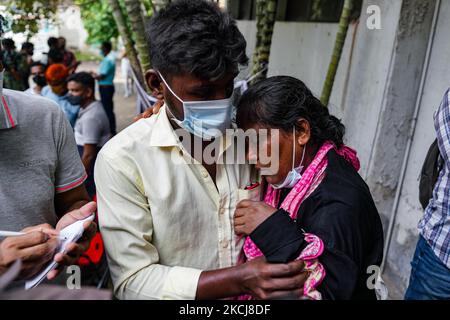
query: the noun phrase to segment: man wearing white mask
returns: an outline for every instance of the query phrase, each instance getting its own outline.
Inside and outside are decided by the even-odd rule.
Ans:
[[[256,172],[251,165],[221,162],[232,148],[223,133],[231,127],[232,108],[231,97],[239,65],[247,64],[248,59],[245,54],[246,43],[234,20],[211,2],[195,0],[181,0],[172,2],[153,17],[148,26],[151,59],[154,69],[147,72],[146,79],[155,97],[166,102],[159,113],[149,119],[142,119],[121,132],[103,147],[98,156],[95,171],[99,211],[99,221],[108,259],[116,297],[123,299],[216,299],[248,294],[264,299],[282,297],[292,294],[299,296],[305,279],[302,261],[297,261],[286,264],[270,264],[261,258],[237,265],[244,239],[234,236],[233,216],[237,203],[244,199],[259,199],[259,188],[245,189],[258,178]],[[216,153],[212,152],[213,162],[202,156],[211,146],[220,146]],[[196,152],[195,146],[200,146],[200,154]]]

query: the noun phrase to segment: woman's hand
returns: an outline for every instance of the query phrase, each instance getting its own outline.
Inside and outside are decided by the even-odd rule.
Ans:
[[[234,223],[235,233],[238,235],[249,235],[263,222],[269,217],[277,211],[277,209],[268,205],[265,202],[246,200],[238,202],[234,217]]]

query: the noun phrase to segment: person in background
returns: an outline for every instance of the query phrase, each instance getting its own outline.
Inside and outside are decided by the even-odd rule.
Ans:
[[[32,58],[34,54],[34,45],[30,42],[24,42],[22,45],[20,53],[24,58],[25,59],[27,64],[30,65],[33,63],[33,58]]]
[[[26,62],[22,57],[16,50],[15,42],[11,39],[7,38],[2,41],[3,48],[1,52],[1,59],[5,70],[4,73],[4,87],[10,89],[21,91],[27,90],[27,88],[24,83],[25,78],[28,73],[28,68]]]
[[[48,85],[43,88],[41,92],[43,96],[52,100],[56,102],[64,112],[73,128],[78,115],[79,110],[79,106],[74,105],[70,103],[68,98],[67,79],[69,75],[68,69],[62,64],[51,64],[47,69],[45,75]]]
[[[91,197],[95,195],[95,186],[93,172],[95,161],[98,153],[101,148],[110,138],[110,131],[108,118],[100,102],[95,100],[95,79],[88,72],[80,72],[72,75],[68,78],[68,88],[69,94],[68,99],[71,104],[80,106],[80,111],[74,129],[76,144],[88,177],[85,183],[87,190]]]
[[[48,46],[49,50],[46,54],[46,59],[42,59],[44,60],[42,62],[48,66],[54,63],[62,63],[63,58],[61,53],[58,47],[58,39],[54,37],[49,37],[47,41]]]
[[[49,37],[47,41],[47,42],[49,49],[50,50],[54,49],[58,49],[58,45],[59,43],[57,38],[55,37]]]
[[[26,90],[25,93],[39,95],[41,95],[42,90],[47,84],[45,76],[45,65],[40,62],[33,62],[31,65],[30,70],[30,74],[32,78],[34,85]]]
[[[50,49],[48,53],[48,66],[52,65],[53,64],[63,64],[63,56],[62,52],[58,49]]]
[[[28,68],[24,69],[24,73],[23,77],[24,87],[29,90],[29,85],[30,69],[32,62],[33,64],[33,59],[32,59],[34,52],[34,46],[32,43],[28,42],[24,42],[22,45],[20,53],[21,57],[22,55],[23,62],[26,66]]]
[[[109,42],[103,42],[101,48],[102,53],[104,57],[100,65],[99,69],[98,74],[92,73],[93,77],[98,81],[100,95],[102,104],[105,110],[108,117],[110,126],[111,134],[114,135],[116,134],[116,121],[114,112],[113,97],[115,92],[114,83],[113,84],[115,73],[115,58],[112,52],[112,44]]]
[[[128,52],[124,51],[121,61],[121,72],[122,76],[124,79],[125,83],[124,87],[125,89],[124,96],[125,98],[129,97],[132,93],[133,89],[133,79],[132,70],[129,58],[127,57],[127,53]]]
[[[76,71],[76,69],[80,63],[77,60],[75,55],[72,51],[66,50],[66,39],[63,37],[59,37],[58,40],[58,49],[59,49],[61,53],[63,58],[62,63],[70,70],[70,74]]]
[[[434,125],[437,137],[439,152],[443,160],[443,164],[433,191],[432,197],[418,226],[420,234],[415,253],[411,264],[412,268],[408,288],[405,295],[405,300],[450,300],[450,195],[449,191],[450,185],[450,88],[445,94],[439,108],[434,116]]]

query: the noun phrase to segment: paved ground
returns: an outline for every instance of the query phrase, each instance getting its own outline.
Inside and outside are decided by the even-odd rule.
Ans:
[[[117,131],[119,132],[132,123],[135,112],[136,96],[134,95],[124,99],[124,79],[121,74],[120,63],[118,63],[116,67],[115,88],[116,91],[114,97],[114,110],[116,115],[117,127]],[[88,61],[90,62],[83,62],[77,70],[78,71],[98,71],[98,63]],[[97,92],[97,97],[99,100],[99,96]]]

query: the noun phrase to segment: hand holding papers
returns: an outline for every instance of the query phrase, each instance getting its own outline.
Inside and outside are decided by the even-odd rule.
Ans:
[[[84,219],[79,220],[61,230],[60,233],[61,242],[55,254],[58,253],[64,253],[66,250],[66,248],[70,243],[75,242],[80,239],[83,234],[84,230],[83,226],[86,222],[93,221],[95,216],[94,214],[93,214]],[[57,268],[58,263],[52,260],[45,269],[33,278],[25,283],[25,288],[27,290],[37,286],[44,280],[49,272]]]

